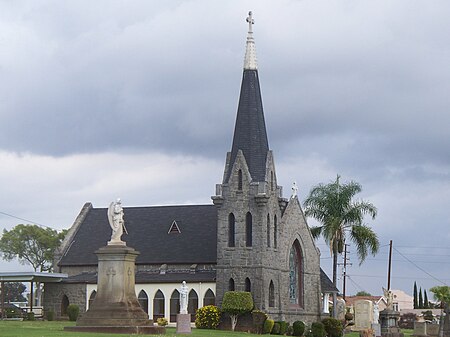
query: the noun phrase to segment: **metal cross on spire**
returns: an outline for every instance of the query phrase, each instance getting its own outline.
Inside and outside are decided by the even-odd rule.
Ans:
[[[246,19],[246,20],[249,24],[249,33],[253,32],[252,31],[252,25],[254,24],[254,20],[252,16],[252,11],[249,11],[248,16]]]

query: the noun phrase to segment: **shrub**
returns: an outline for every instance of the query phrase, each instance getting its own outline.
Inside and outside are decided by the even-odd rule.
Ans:
[[[326,333],[324,325],[322,322],[313,322],[311,326],[311,333],[313,337],[325,337],[326,335]]]
[[[293,326],[292,326],[288,324],[286,334],[288,336],[292,336],[293,334]]]
[[[46,319],[49,321],[54,321],[55,316],[55,312],[52,310],[48,310],[50,311],[47,311],[46,315]]]
[[[253,300],[250,292],[229,291],[224,294],[222,305],[222,310],[230,315],[232,332],[235,328],[237,322],[238,316],[251,311],[253,308]]]
[[[295,321],[293,324],[293,335],[296,336],[302,336],[305,330],[305,324],[301,321]]]
[[[157,325],[160,326],[164,326],[168,325],[168,320],[166,318],[162,317],[161,317],[157,319]]]
[[[70,321],[76,321],[78,317],[79,313],[79,309],[78,305],[73,304],[69,304],[67,308],[67,313]]]
[[[35,321],[35,314],[32,312],[28,312],[26,315],[25,320],[30,321]]]
[[[341,337],[343,334],[343,326],[340,320],[333,318],[326,318],[322,320],[323,324],[328,337]]]
[[[278,321],[279,325],[280,325],[280,329],[279,333],[280,335],[284,335],[286,332],[288,327],[288,323],[284,321]]]
[[[264,323],[267,319],[268,317],[266,313],[262,311],[258,310],[253,310],[252,313],[253,326],[256,334],[262,334],[263,330]]]
[[[213,305],[209,305],[198,309],[196,312],[195,326],[200,329],[216,329],[220,322],[220,312],[219,308]]]
[[[263,333],[265,334],[269,334],[271,333],[274,326],[275,321],[271,319],[267,319],[264,323],[263,329]]]
[[[279,335],[280,333],[280,323],[278,322],[274,322],[273,328],[272,329],[271,334],[275,335]]]

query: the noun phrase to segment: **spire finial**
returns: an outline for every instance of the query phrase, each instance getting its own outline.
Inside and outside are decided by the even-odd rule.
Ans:
[[[249,27],[247,39],[246,50],[244,62],[244,69],[256,70],[257,68],[256,50],[254,41],[253,36],[252,26],[254,25],[254,20],[252,15],[252,11],[249,11],[248,16],[246,19],[249,25]]]

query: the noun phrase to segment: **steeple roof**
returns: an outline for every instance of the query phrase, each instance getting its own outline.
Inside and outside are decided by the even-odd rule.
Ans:
[[[250,11],[247,20],[249,23],[249,30],[247,40],[246,53],[244,63],[244,68],[239,101],[231,154],[230,166],[226,176],[227,182],[231,174],[231,168],[237,156],[238,150],[242,150],[244,156],[250,171],[253,181],[264,181],[266,173],[266,160],[269,149],[262,102],[256,59],[256,52],[253,37],[252,26],[254,22]]]

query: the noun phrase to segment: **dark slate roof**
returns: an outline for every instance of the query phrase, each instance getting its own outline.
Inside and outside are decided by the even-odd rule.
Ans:
[[[234,163],[238,150],[242,150],[251,174],[253,181],[264,181],[266,172],[266,159],[269,148],[265,122],[258,75],[258,71],[245,69],[243,75],[239,102],[232,146],[230,166],[226,176],[226,183],[231,175],[231,168]]]
[[[335,287],[333,283],[327,275],[321,268],[320,271],[321,291],[324,293],[331,293],[335,292],[337,293],[339,292],[337,288]]]
[[[217,211],[214,205],[184,205],[178,206],[134,207],[124,208],[124,215],[125,225],[129,234],[122,235],[122,240],[126,242],[128,246],[133,248],[140,252],[136,264],[153,264],[176,263],[188,264],[201,263],[216,263],[217,235]],[[91,208],[79,228],[67,252],[59,262],[59,266],[82,265],[97,265],[97,257],[94,252],[107,244],[110,239],[111,231],[107,217],[107,208]],[[175,220],[181,233],[167,234],[174,220]]]
[[[183,280],[188,283],[199,282],[215,282],[216,278],[216,271],[209,270],[207,271],[196,271],[195,273],[185,272],[168,272],[165,274],[160,274],[159,272],[137,271],[135,278],[136,283],[178,283]],[[97,283],[97,272],[87,272],[77,275],[71,276],[63,281],[63,283],[88,283],[93,284]]]

